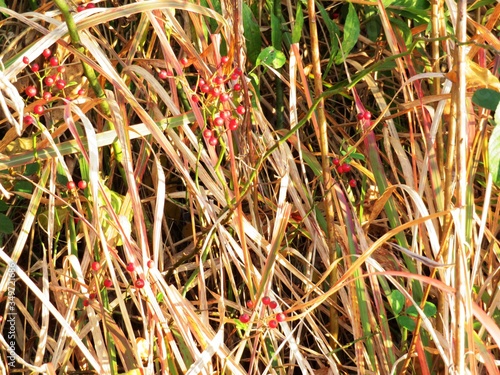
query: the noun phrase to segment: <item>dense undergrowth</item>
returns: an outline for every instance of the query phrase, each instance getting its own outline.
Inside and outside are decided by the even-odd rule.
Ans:
[[[315,1],[98,1],[86,4],[67,0],[39,1],[18,0],[3,3],[0,25],[0,106],[0,163],[1,353],[0,368],[3,374],[23,370],[31,373],[224,374],[497,374],[500,363],[499,295],[499,157],[494,112],[499,101],[499,3],[492,0],[469,2],[409,0],[335,2]]]

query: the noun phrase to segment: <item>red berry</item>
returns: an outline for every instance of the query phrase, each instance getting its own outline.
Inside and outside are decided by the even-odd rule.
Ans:
[[[77,12],[80,12],[86,9],[84,5],[79,5],[77,8]]]
[[[24,64],[29,64],[29,58],[26,56],[24,56],[22,60]]]
[[[188,59],[185,57],[181,57],[183,58],[179,59],[180,64],[184,66],[187,66],[188,64]]]
[[[90,299],[92,300],[97,298],[97,297],[96,293],[90,293],[89,295],[89,299]]]
[[[53,86],[55,82],[55,80],[54,76],[49,76],[44,79],[44,83],[48,86]]]
[[[154,261],[150,259],[149,261],[148,259],[147,265],[149,269],[150,267],[150,269],[154,267],[155,266]]]
[[[278,305],[276,301],[271,301],[269,305],[269,306],[271,309],[275,309],[277,306]]]
[[[222,111],[219,113],[219,117],[223,119],[224,120],[228,119],[231,115],[230,111]]]
[[[105,279],[103,283],[103,285],[107,288],[108,288],[112,287],[113,283],[112,282],[110,279]]]
[[[252,309],[254,308],[254,302],[250,300],[249,299],[246,303],[247,308]]]
[[[273,319],[269,321],[268,324],[269,328],[273,329],[277,327],[278,325],[278,324],[277,320]]]
[[[96,7],[96,5],[92,3],[89,3],[86,5],[86,9],[91,9]]]
[[[91,266],[92,270],[96,272],[100,269],[101,266],[99,262],[95,261],[91,264]]]
[[[230,77],[232,81],[234,81],[238,80],[240,76],[238,74],[234,73],[230,75]]]
[[[238,120],[233,118],[229,121],[228,128],[233,131],[237,129],[239,124],[238,125]]]
[[[168,78],[168,74],[166,70],[161,70],[159,73],[159,77],[160,79],[164,79]]]
[[[234,83],[233,89],[236,91],[240,91],[241,89],[241,84],[237,83],[235,85]]]
[[[38,115],[42,115],[44,112],[44,107],[41,105],[35,105],[34,109],[33,110],[34,113]]]
[[[234,74],[238,74],[236,75],[241,76],[243,73],[241,68],[237,67],[234,71]]]
[[[65,80],[61,79],[60,79],[56,81],[56,87],[61,90],[65,88],[66,84]]]
[[[213,135],[213,131],[210,129],[205,129],[203,132],[203,137],[206,139],[210,139]]]
[[[43,93],[43,96],[44,100],[48,101],[52,98],[52,94],[49,92],[47,91]]]
[[[126,271],[133,272],[135,270],[135,266],[134,263],[130,262],[129,264],[128,262],[126,269],[128,270]]]
[[[282,322],[285,321],[286,317],[287,316],[283,313],[279,313],[276,315],[276,319],[278,322]]]
[[[36,63],[35,63],[31,65],[31,68],[32,72],[36,72],[35,73],[39,71],[39,65]]]
[[[85,95],[86,92],[85,89],[79,89],[78,91],[78,95],[81,96]]]
[[[355,186],[356,188],[357,183],[358,182],[354,179],[350,179],[349,181],[349,185],[354,188]]]
[[[228,101],[230,97],[229,96],[227,93],[222,93],[220,96],[219,100],[223,103]]]
[[[352,167],[348,164],[344,164],[343,168],[343,172],[345,173],[350,172],[351,168]]]
[[[191,98],[194,103],[198,103],[199,101],[199,97],[196,95],[192,95],[192,96]]]
[[[247,314],[246,313],[242,314],[239,318],[240,322],[245,324],[249,322],[250,320],[250,316]]]
[[[372,116],[371,112],[367,111],[366,111],[363,116],[364,119],[366,120],[370,120]]]
[[[49,63],[52,67],[58,66],[59,65],[59,61],[57,57],[54,56],[50,58]]]
[[[220,96],[221,92],[220,88],[216,87],[210,89],[210,94],[215,97],[216,97]]]
[[[34,121],[33,117],[30,115],[25,115],[23,118],[23,123],[26,125],[31,125]]]
[[[357,114],[357,116],[358,120],[362,120],[364,117],[364,112],[361,112]]]
[[[33,97],[37,95],[37,88],[34,86],[28,86],[25,91],[26,95],[29,97]]]
[[[210,86],[206,84],[202,84],[200,87],[200,91],[203,93],[208,93],[210,90]]]
[[[236,112],[241,115],[243,115],[246,111],[245,107],[243,105],[239,105],[236,109]]]
[[[47,59],[51,56],[51,50],[47,48],[48,49],[44,49],[43,53],[42,51],[43,56]]]
[[[86,189],[87,185],[87,182],[84,180],[82,180],[78,182],[78,188],[82,190]]]
[[[205,80],[202,78],[200,78],[198,82],[199,87],[200,86],[206,84]]]
[[[86,307],[88,307],[90,305],[90,301],[87,299],[86,298],[83,302],[83,306]]]
[[[218,143],[218,139],[216,137],[212,136],[209,140],[209,144],[212,146],[216,146]]]
[[[64,73],[66,69],[66,67],[64,66],[59,66],[57,69],[58,72],[60,73]]]
[[[214,125],[217,126],[222,126],[224,124],[224,120],[220,117],[216,117],[214,120]]]
[[[142,289],[145,285],[145,281],[143,279],[139,278],[135,281],[135,287],[138,289]]]
[[[332,161],[335,166],[338,166],[340,164],[340,160],[338,158],[334,158]]]
[[[74,181],[68,181],[67,184],[67,188],[68,190],[72,190],[76,188],[76,185]]]
[[[223,77],[219,76],[216,76],[213,81],[214,81],[215,84],[220,85],[224,83],[224,81]]]
[[[270,297],[266,296],[265,295],[262,299],[262,303],[267,306],[268,305],[269,305],[271,301]]]
[[[221,62],[222,64],[226,64],[229,60],[229,57],[227,56],[222,56],[221,58]]]

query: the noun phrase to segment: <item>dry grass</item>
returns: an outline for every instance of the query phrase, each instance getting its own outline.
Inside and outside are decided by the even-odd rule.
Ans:
[[[33,373],[230,374],[498,374],[500,353],[498,270],[499,194],[489,175],[486,150],[492,123],[491,113],[472,104],[470,96],[479,87],[498,88],[499,44],[496,38],[500,4],[490,1],[466,5],[465,1],[428,4],[398,1],[387,7],[380,2],[331,3],[179,1],[95,2],[97,7],[76,13],[76,6],[62,0],[37,2],[12,1],[0,22],[2,110],[0,152],[0,241],[2,308],[0,369],[3,374],[24,371]],[[259,52],[270,45],[287,60],[283,68],[271,56],[264,66],[255,60]],[[66,71],[58,73],[41,54],[48,47]],[[202,92],[203,81],[211,85],[220,75],[222,96]],[[45,77],[56,74],[67,82],[63,89],[46,86]],[[85,180],[89,186],[69,189],[67,183]],[[278,304],[273,310],[261,302],[265,295]],[[38,88],[36,97],[26,95],[28,85]],[[217,127],[219,113],[231,117]],[[271,329],[280,312],[287,318]],[[213,129],[214,139],[202,134]],[[44,99],[41,90],[53,93]]]

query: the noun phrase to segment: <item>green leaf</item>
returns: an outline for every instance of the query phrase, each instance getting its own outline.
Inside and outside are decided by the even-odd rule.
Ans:
[[[416,325],[415,321],[411,318],[407,316],[403,315],[404,316],[398,316],[397,319],[398,323],[403,327],[412,332],[415,329]]]
[[[23,180],[24,181],[19,181],[15,183],[14,187],[14,191],[16,191],[31,194],[33,191],[33,186],[30,182]]]
[[[30,176],[36,174],[40,171],[40,164],[38,163],[33,163],[26,165],[26,168],[24,174],[26,176]]]
[[[9,234],[11,234],[14,230],[13,222],[4,214],[2,213],[0,213],[0,233]]]
[[[261,38],[260,29],[249,6],[244,2],[243,5],[243,16],[244,36],[246,40],[247,55],[250,62],[255,65],[255,63],[260,52],[262,43]]]
[[[491,110],[496,110],[500,102],[500,93],[494,90],[486,88],[482,88],[484,89],[479,89],[474,92],[472,99],[473,103],[484,108]]]
[[[297,7],[295,21],[292,32],[292,43],[299,43],[302,33],[302,31],[304,23],[304,18],[302,8],[298,2]]]
[[[352,49],[357,43],[360,32],[360,24],[358,16],[355,8],[350,2],[347,16],[345,21],[343,38],[342,45],[342,49],[338,53],[336,58],[335,63],[338,64],[342,63],[347,56],[348,56]]]
[[[493,181],[496,186],[500,186],[500,126],[498,126],[500,123],[500,104],[498,104],[496,108],[495,118],[494,120],[497,126],[493,130],[490,137],[488,147],[489,161],[488,159],[490,172],[492,175]]]
[[[256,65],[265,65],[270,66],[276,69],[281,68],[286,62],[286,57],[283,52],[276,50],[274,47],[270,46],[262,50],[257,58]]]
[[[0,200],[0,212],[4,212],[8,210],[9,206],[7,203],[2,200]]]
[[[394,314],[397,315],[401,312],[405,304],[405,298],[403,294],[398,290],[393,290],[389,296],[387,297],[388,299]]]
[[[430,302],[426,301],[424,305],[423,311],[426,317],[431,317],[435,315],[437,311],[437,309],[435,305]],[[418,312],[415,306],[411,305],[405,312],[407,312],[405,313],[411,316],[416,317],[418,316]]]

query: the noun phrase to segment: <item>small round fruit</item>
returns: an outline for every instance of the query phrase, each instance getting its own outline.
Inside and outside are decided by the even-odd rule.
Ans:
[[[211,90],[210,86],[206,84],[202,84],[200,87],[200,91],[203,93],[207,93]]]
[[[216,76],[213,81],[214,81],[215,84],[220,85],[224,83],[224,78],[221,76]]]
[[[150,269],[154,267],[154,265],[155,265],[153,260],[151,258],[149,261],[148,259],[147,265],[149,269],[150,267]]]
[[[56,81],[56,87],[61,90],[65,88],[66,84],[65,80],[61,79],[60,79]]]
[[[126,271],[133,272],[135,270],[135,266],[133,262],[129,262],[131,263],[128,263],[126,269],[128,270]]]
[[[49,76],[44,79],[44,81],[45,85],[49,86],[53,86],[55,82],[55,80],[53,76]]]
[[[210,139],[213,135],[213,131],[210,129],[205,129],[203,132],[203,137],[206,139]]]
[[[269,328],[274,329],[278,326],[278,324],[277,320],[273,319],[269,321],[268,324]]]
[[[80,12],[86,9],[87,8],[83,5],[79,5],[77,8],[77,12]]]
[[[47,60],[51,55],[51,50],[47,48],[48,49],[44,49],[44,52],[43,50],[42,54]]]
[[[198,103],[200,100],[198,96],[194,94],[194,96],[193,94],[191,98],[193,102],[194,103]]]
[[[343,171],[345,173],[350,172],[351,170],[351,166],[348,164],[344,164]]]
[[[96,7],[96,5],[92,3],[89,3],[86,5],[86,9],[91,9]]]
[[[29,64],[29,58],[26,56],[24,56],[22,60],[24,64]]]
[[[340,160],[338,158],[334,158],[332,161],[335,166],[338,166],[340,164]]]
[[[236,109],[236,112],[241,115],[245,114],[246,110],[244,106],[243,105],[239,105]]]
[[[239,318],[240,322],[245,324],[249,322],[250,320],[250,316],[247,314],[245,313],[241,315],[240,316]]]
[[[354,188],[355,186],[356,188],[357,183],[358,182],[354,179],[350,179],[349,182],[350,187]]]
[[[246,303],[247,308],[252,309],[256,306],[255,305],[253,301],[252,300],[248,300]]]
[[[145,281],[143,279],[139,278],[135,281],[135,284],[134,284],[137,289],[141,289],[144,288],[145,284]]]
[[[49,64],[53,67],[55,67],[59,65],[59,61],[57,57],[54,56],[49,59]]]
[[[227,56],[222,56],[221,58],[221,62],[222,64],[226,64],[229,60],[229,57]]]
[[[44,107],[41,105],[35,105],[34,109],[33,110],[34,113],[38,115],[42,115],[44,112]]]
[[[278,322],[282,322],[285,321],[286,317],[287,316],[283,313],[279,313],[276,315],[276,319]]]
[[[236,91],[240,91],[241,89],[241,84],[237,83],[233,86],[233,90]]]
[[[362,120],[364,117],[364,112],[361,112],[357,114],[357,118],[358,120]]]
[[[218,139],[216,137],[212,136],[209,140],[209,144],[212,146],[216,146],[218,143]]]
[[[262,299],[262,303],[267,306],[268,305],[271,303],[271,298],[268,296],[264,296]]]
[[[23,118],[23,123],[26,125],[31,125],[34,121],[33,117],[30,115],[25,115]]]
[[[99,262],[95,261],[91,264],[91,266],[92,270],[96,272],[100,269],[101,266]]]
[[[59,66],[58,65],[57,70],[59,73],[64,73],[66,69],[66,67],[64,66]]]
[[[236,75],[241,76],[243,73],[241,68],[237,67],[236,69],[235,67],[234,74],[238,74]]]
[[[77,92],[79,96],[84,96],[86,92],[85,89],[79,89],[78,92]]]
[[[29,97],[33,97],[37,95],[37,88],[34,86],[28,86],[25,91],[26,95]]]
[[[216,87],[212,88],[211,87],[210,94],[215,97],[219,97],[221,93],[221,92],[220,88]]]
[[[278,305],[276,301],[271,301],[269,305],[269,306],[271,309],[275,309]]]
[[[372,116],[371,112],[367,111],[366,111],[363,116],[364,119],[366,120],[370,120]]]
[[[82,180],[78,182],[78,188],[82,190],[86,189],[87,185],[87,182],[84,180]]]
[[[220,117],[216,117],[214,120],[214,125],[217,126],[222,126],[224,124],[224,120]]]
[[[221,111],[218,116],[224,120],[229,119],[231,115],[231,112],[226,110],[225,111]]]
[[[164,80],[164,79],[168,78],[168,74],[166,70],[161,70],[159,73],[159,78]]]
[[[112,287],[113,283],[112,284],[112,280],[108,279],[105,279],[103,283],[103,285],[107,288],[108,288]]]
[[[234,119],[234,118],[229,121],[228,128],[233,131],[237,129],[239,124],[237,119]]]
[[[31,69],[33,73],[34,72],[35,73],[39,71],[39,65],[36,63],[35,63],[31,65]]]
[[[83,302],[83,306],[86,307],[88,307],[90,305],[90,301],[87,299],[86,298]]]
[[[187,66],[188,64],[188,59],[185,57],[183,57],[179,59],[180,64],[184,66]]]
[[[72,190],[76,188],[76,183],[73,181],[68,181],[67,184],[67,188],[68,190]]]
[[[92,300],[97,298],[97,297],[96,293],[90,293],[89,295],[89,299],[90,299]]]
[[[45,91],[42,96],[43,96],[43,99],[47,101],[48,101],[52,98],[52,94],[50,92],[46,91]]]

